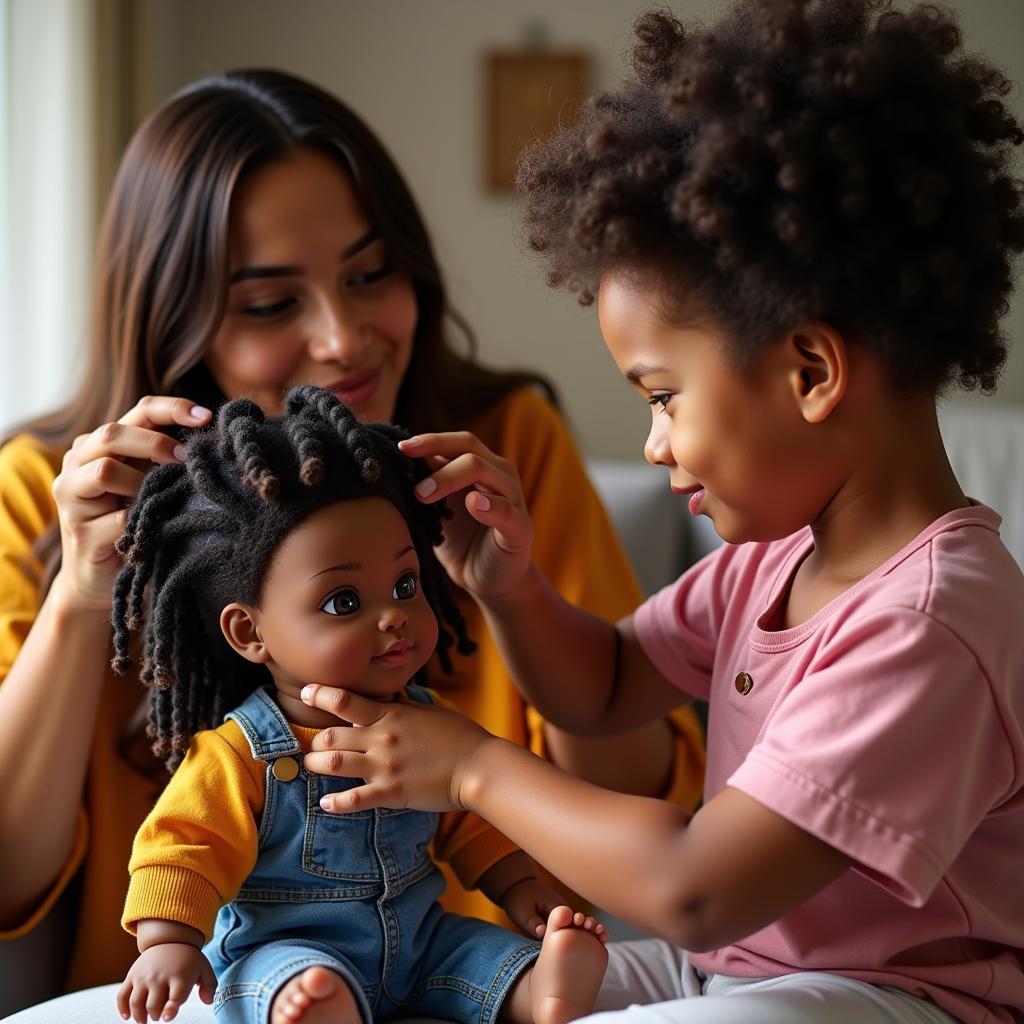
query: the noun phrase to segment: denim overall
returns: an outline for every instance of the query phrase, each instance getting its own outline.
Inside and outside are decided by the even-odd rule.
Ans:
[[[443,877],[428,855],[439,815],[405,810],[376,809],[342,815],[326,813],[319,806],[322,795],[362,785],[362,780],[324,776],[304,770],[300,747],[268,689],[260,689],[226,717],[240,725],[255,758],[266,762],[266,795],[259,835],[258,861],[235,899],[219,911],[212,939],[204,949],[219,979],[214,1008],[220,1020],[236,1024],[267,1024],[274,996],[289,979],[311,966],[321,965],[341,975],[353,992],[366,1023],[399,1014],[438,1017],[473,1024],[492,1024],[514,981],[535,961],[540,944],[493,924],[444,912],[437,901],[444,888]],[[410,684],[405,696],[420,703],[433,703],[428,691]],[[278,758],[295,759],[278,767],[285,779],[299,762],[298,773],[288,782],[278,778],[273,767]]]

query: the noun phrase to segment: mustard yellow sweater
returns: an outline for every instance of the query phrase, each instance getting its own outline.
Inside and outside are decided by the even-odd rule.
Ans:
[[[242,729],[231,719],[216,729],[197,733],[187,755],[137,833],[129,866],[131,878],[121,924],[134,935],[138,921],[146,919],[168,920],[194,927],[210,939],[218,909],[234,898],[257,862],[260,823],[265,799],[266,763],[253,757]],[[441,816],[432,850],[436,860],[449,863],[466,890],[474,887],[483,873],[517,847],[475,813],[457,812]],[[289,723],[303,753],[308,753],[317,730]]]
[[[124,906],[133,838],[167,781],[124,758],[122,738],[140,703],[141,690],[134,679],[107,676],[96,722],[74,845],[66,865],[48,893],[18,927],[0,933],[0,941],[18,937],[38,925],[76,874],[81,880],[80,910],[66,989],[72,990],[121,980],[137,955],[134,940],[120,927],[119,911]],[[620,544],[587,477],[575,445],[558,413],[535,392],[521,389],[466,426],[518,469],[535,530],[533,556],[536,565],[568,600],[612,622],[632,612],[642,596]],[[36,578],[40,567],[31,554],[33,543],[57,517],[50,489],[64,453],[47,449],[25,435],[0,448],[0,681],[10,670],[35,619],[41,599]],[[479,650],[470,658],[456,658],[454,676],[431,672],[430,686],[489,731],[544,754],[541,720],[518,694],[474,603],[467,598],[460,603]],[[702,791],[704,755],[701,732],[692,711],[682,707],[669,719],[677,737],[674,775],[665,798],[692,808]],[[467,892],[443,864],[450,885],[442,902],[451,911],[501,922],[501,913],[479,891]]]

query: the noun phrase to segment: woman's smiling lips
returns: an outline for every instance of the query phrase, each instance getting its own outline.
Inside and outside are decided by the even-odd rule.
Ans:
[[[375,389],[380,370],[374,369],[327,385],[325,389],[332,392],[345,404],[351,407],[365,403],[372,395]]]
[[[377,656],[372,660],[384,663],[389,666],[399,666],[408,661],[412,650],[414,646],[412,642],[406,639],[400,639],[393,642],[383,654]]]

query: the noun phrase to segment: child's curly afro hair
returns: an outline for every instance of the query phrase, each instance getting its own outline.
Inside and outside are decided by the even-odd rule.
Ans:
[[[995,67],[965,52],[954,15],[931,3],[898,13],[888,0],[739,0],[731,14],[710,30],[689,31],[668,11],[651,11],[637,19],[632,57],[637,79],[587,102],[579,123],[526,150],[517,181],[525,197],[524,227],[527,243],[546,258],[549,284],[568,286],[589,304],[604,273],[624,268],[657,270],[673,305],[694,296],[726,331],[736,363],[746,365],[759,347],[805,319],[822,319],[883,355],[898,388],[938,390],[951,383],[993,391],[1007,351],[999,327],[1013,283],[1014,259],[1024,248],[1023,185],[1011,172],[1012,147],[1024,141],[1024,130],[1003,102],[1012,85]]]

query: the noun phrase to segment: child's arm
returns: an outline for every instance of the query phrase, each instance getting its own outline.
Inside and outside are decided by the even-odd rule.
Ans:
[[[651,665],[633,634],[629,618],[616,627],[567,603],[530,564],[532,528],[516,470],[469,433],[424,434],[400,445],[408,454],[425,457],[439,468],[429,480],[437,486],[421,500],[433,502],[445,496],[457,514],[445,527],[445,542],[437,551],[451,579],[475,597],[521,692],[549,722],[572,733],[594,736],[613,735],[657,719],[687,699]],[[566,515],[572,516],[572,504],[566,502]]]
[[[736,789],[727,787],[689,821],[686,812],[671,803],[604,790],[572,777],[512,743],[491,736],[467,718],[440,708],[378,703],[347,692],[316,685],[304,700],[364,728],[336,730],[346,774],[366,779],[366,785],[331,796],[327,809],[341,813],[378,806],[447,810],[456,807],[474,810],[570,887],[614,915],[694,952],[716,948],[755,932],[790,911],[840,875],[851,864],[848,857]],[[331,753],[317,742],[305,761],[309,769],[331,773]]]
[[[192,927],[169,921],[151,919],[137,922],[137,936],[140,955],[130,969],[116,997],[117,1008],[122,1018],[145,1024],[147,1017],[153,1020],[172,1020],[194,987],[198,984],[200,997],[207,1004],[212,1003],[216,986],[216,978],[209,962],[201,950],[203,943],[203,934]]]

